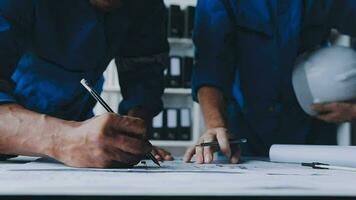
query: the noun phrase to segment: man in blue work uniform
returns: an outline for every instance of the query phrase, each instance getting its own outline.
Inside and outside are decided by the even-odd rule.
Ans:
[[[235,137],[248,138],[248,143],[243,149],[245,155],[260,156],[267,156],[269,148],[273,143],[304,144],[336,144],[336,124],[325,122],[321,120],[337,122],[344,120],[332,117],[339,112],[347,112],[347,116],[351,116],[355,109],[348,109],[355,105],[340,103],[331,104],[327,113],[323,113],[317,118],[313,118],[304,113],[298,104],[292,88],[291,80],[293,67],[297,57],[303,53],[326,44],[330,31],[334,28],[345,34],[356,36],[356,0],[325,0],[321,1],[303,0],[198,0],[194,40],[196,47],[196,64],[193,77],[193,97],[200,103],[203,113],[207,131],[200,139],[199,143],[217,140],[223,153],[229,158],[232,163],[237,163],[240,155],[240,148],[230,148],[228,138]],[[213,153],[216,149],[198,147],[194,146],[187,150],[184,161],[190,161],[194,153],[198,163],[210,163],[213,159]],[[314,110],[323,111],[323,105],[317,105]],[[229,135],[228,130],[232,133],[237,135]]]
[[[153,149],[149,143],[142,139],[146,131],[146,123],[162,109],[161,96],[163,92],[163,70],[167,62],[169,48],[166,37],[166,10],[162,0],[143,1],[139,0],[78,0],[74,1],[68,0],[55,1],[39,0],[30,1],[24,0],[0,0],[0,153],[6,155],[24,155],[47,156],[54,158],[68,165],[79,167],[105,167],[134,165]],[[92,109],[96,102],[80,84],[80,79],[85,78],[94,85],[97,90],[101,91],[103,80],[102,73],[114,57],[118,68],[123,99],[119,108],[120,114],[129,116],[124,117],[113,114],[107,114],[93,118]],[[157,157],[171,159],[170,155],[159,148]]]

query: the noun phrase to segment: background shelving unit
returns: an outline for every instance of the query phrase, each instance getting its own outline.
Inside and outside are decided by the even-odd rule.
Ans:
[[[191,93],[191,89],[187,88],[166,88],[163,97],[164,107],[169,108],[178,108],[185,107],[191,109],[191,123],[192,127],[191,134],[191,140],[187,141],[181,141],[177,140],[173,141],[165,140],[152,140],[151,142],[155,145],[163,147],[169,150],[175,155],[182,155],[186,148],[195,144],[203,129],[203,122],[199,105],[192,100]],[[101,95],[114,110],[117,110],[119,103],[122,99],[115,62],[113,60],[109,65],[107,70],[104,73],[105,80],[102,94]],[[194,46],[191,38],[170,38],[168,39],[171,49],[170,54],[171,56],[194,57]],[[172,4],[179,5],[184,9],[187,6],[196,6],[196,0],[165,0],[166,5],[168,6]],[[94,109],[94,114],[101,114],[106,112],[100,105],[96,105]]]

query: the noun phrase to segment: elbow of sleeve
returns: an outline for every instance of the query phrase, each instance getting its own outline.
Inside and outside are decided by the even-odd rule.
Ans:
[[[198,102],[198,92],[200,88],[205,87],[213,87],[219,89],[223,94],[226,99],[231,98],[232,94],[232,89],[233,73],[230,69],[232,68],[230,67],[224,68],[224,65],[220,65],[217,63],[208,62],[200,63],[198,61],[193,71],[192,82],[192,96],[194,101]],[[219,65],[221,68],[215,67]]]
[[[121,89],[123,100],[119,106],[119,113],[125,115],[133,108],[142,108],[148,113],[148,117],[152,118],[160,112],[162,111],[163,105],[161,97],[162,97],[164,90],[164,84],[163,67],[161,64],[157,64],[157,62],[152,63],[146,62],[145,68],[139,68],[137,69],[119,73],[119,77]]]
[[[5,104],[12,103],[16,103],[16,99],[15,97],[11,95],[6,93],[0,92],[0,105]]]
[[[147,111],[149,119],[150,118],[152,118],[158,114],[163,108],[163,103],[161,99],[160,98],[156,99],[150,99],[144,98],[146,99],[140,98],[142,99],[136,99],[124,100],[120,103],[119,108],[119,113],[122,115],[127,115],[129,111],[135,108],[142,108],[146,111]]]

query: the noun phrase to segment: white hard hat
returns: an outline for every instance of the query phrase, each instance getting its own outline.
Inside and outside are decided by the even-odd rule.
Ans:
[[[333,46],[331,47],[323,48],[307,54],[302,55],[298,60],[294,70],[292,79],[293,87],[299,103],[305,112],[311,115],[317,115],[311,108],[312,103],[323,103],[343,101],[352,100],[356,98],[356,52],[350,48],[338,46]]]

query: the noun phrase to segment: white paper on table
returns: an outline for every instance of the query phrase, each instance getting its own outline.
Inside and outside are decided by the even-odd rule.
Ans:
[[[131,169],[102,169],[74,168],[65,166],[59,163],[42,160],[7,168],[0,171],[0,194],[26,194],[105,195],[222,195],[226,196],[233,195],[309,195],[356,195],[356,173],[328,170],[315,170],[295,164],[284,164],[252,160],[238,165],[219,163],[204,165],[189,163],[183,163],[181,159],[175,161],[162,163],[162,168],[156,167],[151,161],[147,161],[147,166],[141,164]]]
[[[351,167],[356,167],[356,146],[339,146],[317,145],[273,145],[270,150],[270,160],[274,162],[299,163],[307,163],[318,162],[326,164]]]

